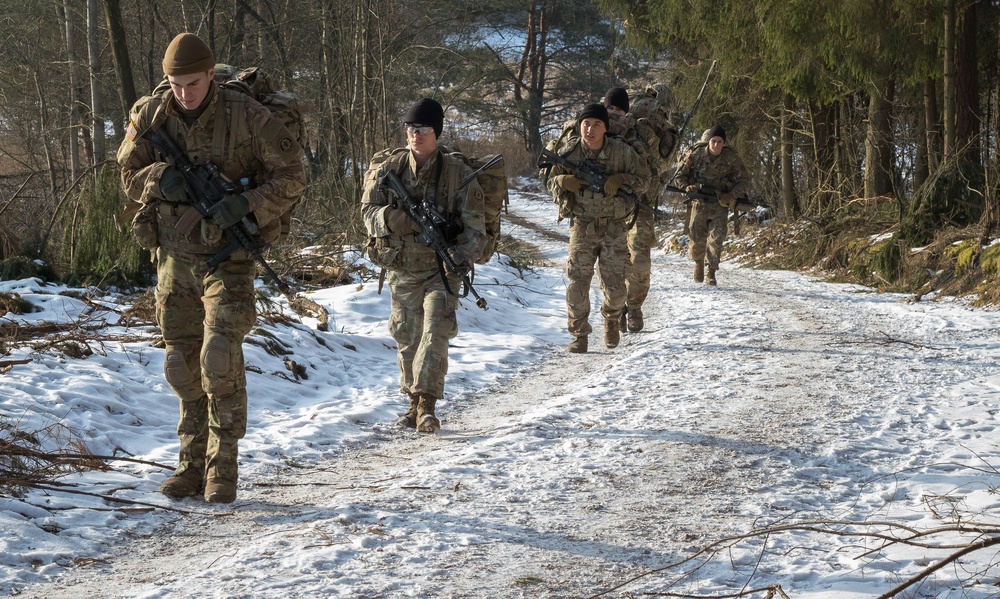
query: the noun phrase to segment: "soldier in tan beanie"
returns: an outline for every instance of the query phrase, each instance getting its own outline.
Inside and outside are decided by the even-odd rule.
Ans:
[[[274,242],[280,231],[279,216],[296,202],[306,186],[301,149],[294,136],[265,107],[239,91],[222,88],[214,82],[215,59],[209,47],[194,34],[184,32],[172,40],[162,62],[169,87],[139,100],[132,108],[126,137],[118,152],[123,188],[134,205],[133,231],[140,245],[152,252],[157,265],[156,316],[165,345],[164,376],[180,400],[178,435],[181,444],[177,469],[159,488],[164,495],[176,499],[202,494],[209,503],[228,503],[236,500],[238,475],[238,441],[245,435],[247,422],[247,393],[242,343],[256,320],[254,287],[255,263],[246,250],[238,250],[213,269],[206,262],[229,244],[225,230],[246,217],[256,221],[262,242]],[[161,155],[148,141],[146,133],[162,128],[194,162],[211,161],[230,182],[249,182],[215,204],[205,217],[192,206],[187,184],[170,157]],[[183,214],[196,217],[182,221]],[[195,222],[193,228],[180,223]]]

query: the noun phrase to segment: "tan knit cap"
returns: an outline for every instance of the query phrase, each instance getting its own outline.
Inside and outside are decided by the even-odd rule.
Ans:
[[[214,55],[206,43],[193,33],[181,33],[174,38],[167,47],[162,64],[164,73],[169,76],[179,76],[208,71],[214,67],[215,63]]]

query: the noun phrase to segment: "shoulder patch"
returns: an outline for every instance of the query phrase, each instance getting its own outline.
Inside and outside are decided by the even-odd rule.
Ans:
[[[126,139],[131,142],[135,142],[135,141],[139,134],[138,132],[138,128],[133,120],[130,120],[126,128]]]

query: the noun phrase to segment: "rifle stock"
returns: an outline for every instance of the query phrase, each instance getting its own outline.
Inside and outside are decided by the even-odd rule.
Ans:
[[[603,174],[603,167],[585,160],[582,164],[575,163],[547,149],[542,149],[538,161],[539,166],[558,164],[569,170],[575,176],[587,182],[592,191],[603,193],[607,178]],[[670,217],[667,213],[642,201],[635,193],[620,188],[615,197],[631,202],[637,206],[651,211],[657,219]]]
[[[404,211],[421,227],[421,231],[414,236],[418,241],[432,248],[439,259],[450,271],[460,276],[467,294],[471,293],[475,299],[477,307],[488,310],[488,302],[475,291],[469,272],[470,268],[459,266],[448,253],[449,246],[440,233],[438,228],[446,224],[446,220],[435,207],[426,202],[419,202],[413,198],[395,172],[390,169],[384,177],[383,182],[388,188],[403,204]]]

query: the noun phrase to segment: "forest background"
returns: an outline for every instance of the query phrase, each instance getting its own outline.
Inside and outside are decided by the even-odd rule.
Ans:
[[[115,219],[123,204],[114,160],[131,104],[161,81],[161,55],[173,35],[194,31],[211,45],[220,63],[263,68],[298,97],[305,112],[310,185],[296,213],[292,237],[270,254],[282,273],[305,279],[330,270],[328,255],[298,249],[361,244],[364,236],[356,215],[365,165],[374,151],[403,144],[399,120],[409,103],[432,95],[448,108],[444,142],[469,154],[503,153],[509,175],[532,175],[538,149],[561,123],[616,84],[638,93],[648,84],[665,83],[675,93],[675,125],[686,123],[682,147],[688,147],[708,125],[722,124],[751,171],[754,200],[769,207],[768,231],[756,237],[759,262],[782,268],[819,267],[848,279],[894,291],[976,293],[985,303],[996,300],[991,282],[1000,272],[1000,246],[992,243],[998,215],[996,183],[1000,170],[1000,43],[997,0],[545,0],[341,0],[44,0],[37,2],[0,1],[0,278],[31,276],[90,284],[135,283],[149,278],[149,260]],[[713,63],[712,77],[697,114],[689,113]]]

